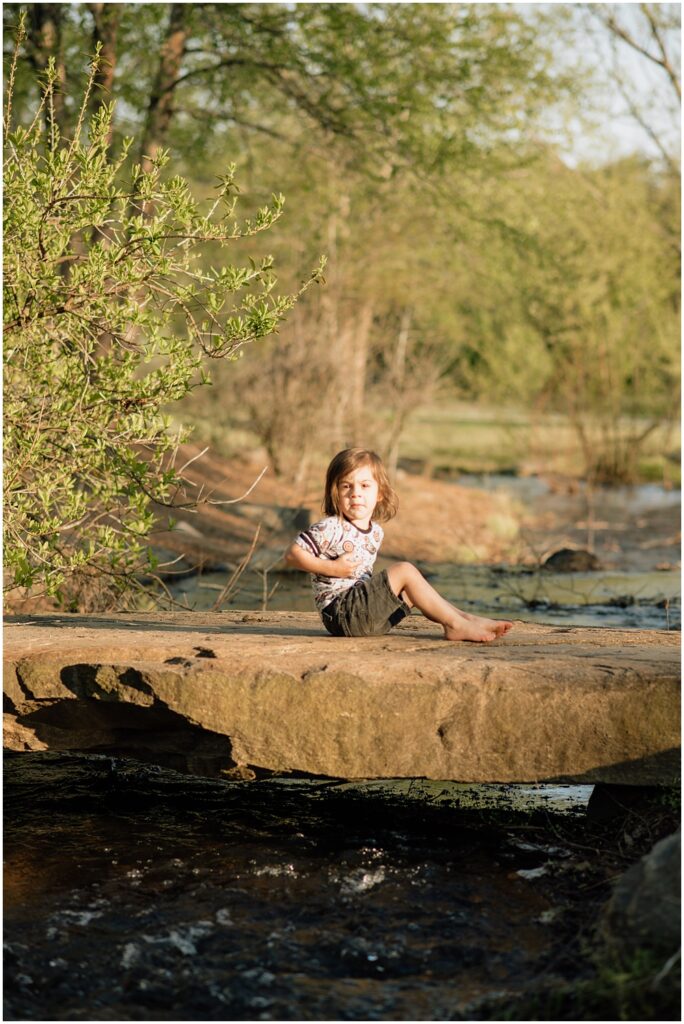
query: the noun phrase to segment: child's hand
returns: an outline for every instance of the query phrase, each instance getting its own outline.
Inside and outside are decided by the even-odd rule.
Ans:
[[[344,554],[334,561],[335,571],[335,575],[339,578],[352,578],[356,575],[356,571],[360,563],[360,559],[356,558],[349,554]]]

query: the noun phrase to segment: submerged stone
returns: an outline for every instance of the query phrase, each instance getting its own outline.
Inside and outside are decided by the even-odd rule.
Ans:
[[[595,554],[586,550],[578,549],[563,548],[550,555],[544,562],[542,568],[556,572],[581,572],[598,571],[603,567]]]

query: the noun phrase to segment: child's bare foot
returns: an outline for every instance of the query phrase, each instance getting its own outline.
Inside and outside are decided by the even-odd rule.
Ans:
[[[483,619],[482,621],[487,624],[485,628],[489,628],[493,629],[497,637],[503,636],[506,633],[513,628],[514,623],[510,621],[502,620]]]
[[[513,628],[514,623],[506,620],[497,620],[484,617],[480,617],[464,612],[460,613],[474,625],[486,630],[494,631],[496,637],[502,636],[511,629]]]
[[[489,642],[502,636],[514,626],[512,622],[468,615],[463,612],[453,624],[444,626],[445,639],[456,641]]]
[[[444,636],[446,640],[455,641],[486,642],[494,640],[497,636],[493,629],[483,627],[473,622],[464,619],[453,626],[444,626]]]

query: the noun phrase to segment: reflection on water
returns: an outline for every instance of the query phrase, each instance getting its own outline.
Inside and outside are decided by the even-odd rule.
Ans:
[[[361,793],[455,809],[482,809],[531,813],[546,811],[556,814],[571,813],[585,810],[593,789],[593,785],[517,784],[490,784],[482,785],[421,779],[374,780],[339,783],[336,787],[337,792]]]
[[[561,574],[512,568],[503,570],[486,566],[468,566],[431,564],[423,569],[428,579],[449,601],[466,610],[501,618],[510,617],[545,623],[631,628],[679,629],[681,624],[679,572],[627,573],[583,573]],[[284,572],[270,574],[270,582],[279,584],[267,604],[270,611],[313,611],[309,580],[303,573]],[[210,573],[184,579],[173,585],[172,590],[176,598],[199,610],[211,610],[218,594],[225,586],[226,574]],[[247,610],[262,610],[263,583],[256,573],[245,573],[232,605]]]
[[[477,800],[477,788],[424,782],[341,784],[291,779],[242,784],[193,779],[108,758],[82,755],[27,754],[9,757],[6,768],[7,831],[5,845],[6,1014],[13,1019],[229,1019],[283,1020],[448,1019],[472,1001],[493,991],[520,991],[547,964],[552,944],[552,907],[537,870],[569,853],[540,843],[524,843],[516,829],[474,822],[457,809]],[[575,807],[587,798],[579,787],[555,787]]]
[[[459,592],[461,601],[472,607],[483,607],[497,617],[511,616],[544,623],[623,628],[679,629],[681,624],[680,591],[680,577],[678,572],[625,572],[555,573],[544,570],[532,571],[520,568],[456,567],[449,565],[435,565],[427,575],[449,600],[456,601],[455,594]]]

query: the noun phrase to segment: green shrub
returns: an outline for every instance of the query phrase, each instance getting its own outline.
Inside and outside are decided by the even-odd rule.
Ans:
[[[153,502],[171,503],[183,497],[182,481],[173,461],[183,432],[172,433],[161,410],[209,378],[201,365],[204,357],[235,360],[243,346],[273,332],[299,295],[276,296],[271,256],[204,270],[201,257],[205,244],[224,247],[268,229],[282,213],[282,195],[240,224],[233,218],[238,190],[230,167],[208,212],[202,212],[182,177],[163,178],[164,153],[146,173],[137,165],[124,174],[132,139],[113,160],[107,148],[113,107],[104,105],[88,120],[87,112],[100,57],[94,57],[73,139],[61,138],[53,113],[54,63],[47,70],[40,105],[29,127],[11,125],[12,86],[19,42],[10,73],[5,118],[4,252],[5,590],[29,586],[64,600],[77,578],[95,580],[112,595],[135,586],[138,572],[155,568],[144,539],[154,523]]]

